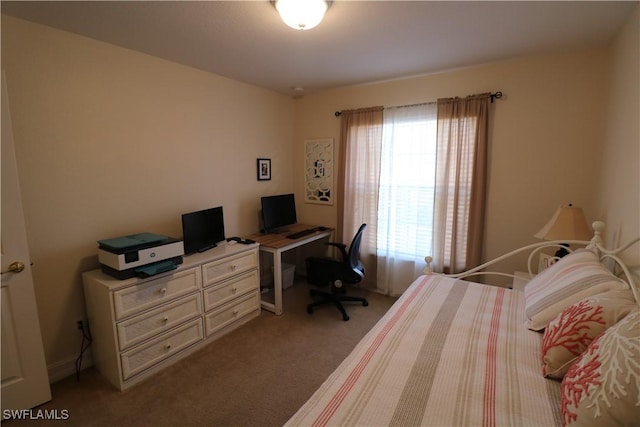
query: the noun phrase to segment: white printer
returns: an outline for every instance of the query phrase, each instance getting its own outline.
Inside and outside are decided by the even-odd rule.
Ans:
[[[98,258],[103,272],[121,280],[136,276],[141,277],[146,277],[175,269],[181,263],[184,252],[183,241],[162,235],[146,232],[121,237],[99,240]]]

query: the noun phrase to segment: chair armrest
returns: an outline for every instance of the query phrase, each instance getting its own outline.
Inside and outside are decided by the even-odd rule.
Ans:
[[[343,261],[347,259],[346,244],[342,243],[332,242],[327,242],[326,245],[331,246],[333,246],[339,249],[341,253]]]

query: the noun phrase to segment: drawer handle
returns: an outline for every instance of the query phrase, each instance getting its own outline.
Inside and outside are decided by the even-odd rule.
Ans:
[[[235,271],[237,269],[237,265],[236,264],[232,264],[230,267],[232,271]]]
[[[160,291],[160,293],[163,297],[166,294],[167,290],[166,288],[162,288]]]
[[[234,286],[232,289],[232,293],[234,294],[237,293],[237,287]]]
[[[169,351],[171,350],[171,344],[167,343],[166,346],[166,350]]]
[[[233,316],[236,317],[238,316],[239,312],[237,309],[234,309],[233,312]]]
[[[169,320],[169,318],[165,316],[162,320],[162,323],[166,324]]]

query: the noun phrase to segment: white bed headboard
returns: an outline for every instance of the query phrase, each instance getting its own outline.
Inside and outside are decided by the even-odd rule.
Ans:
[[[484,271],[486,268],[511,257],[517,254],[529,252],[527,266],[530,277],[533,277],[532,267],[534,256],[542,250],[546,248],[550,248],[566,247],[566,244],[584,246],[592,250],[596,250],[600,257],[600,261],[604,263],[608,260],[612,260],[615,265],[608,267],[611,271],[625,281],[632,291],[639,306],[640,304],[640,279],[621,259],[619,255],[631,247],[640,242],[640,236],[634,239],[625,245],[614,249],[608,249],[604,247],[604,243],[602,238],[602,234],[605,228],[605,223],[601,221],[597,221],[592,224],[594,232],[593,238],[589,241],[574,240],[560,241],[562,240],[550,241],[546,241],[525,246],[512,251],[464,272],[455,274],[448,274],[445,276],[456,278],[464,278],[481,275],[494,275],[515,278],[515,274],[495,271]],[[424,271],[425,274],[434,274],[432,267],[432,257],[428,255],[425,259],[427,265]],[[617,272],[616,264],[621,271]]]

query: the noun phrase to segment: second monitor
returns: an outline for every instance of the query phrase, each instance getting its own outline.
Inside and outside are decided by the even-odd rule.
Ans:
[[[283,228],[297,223],[295,203],[295,198],[293,193],[287,194],[261,197],[261,201],[262,217],[264,232],[268,233],[287,232]]]

